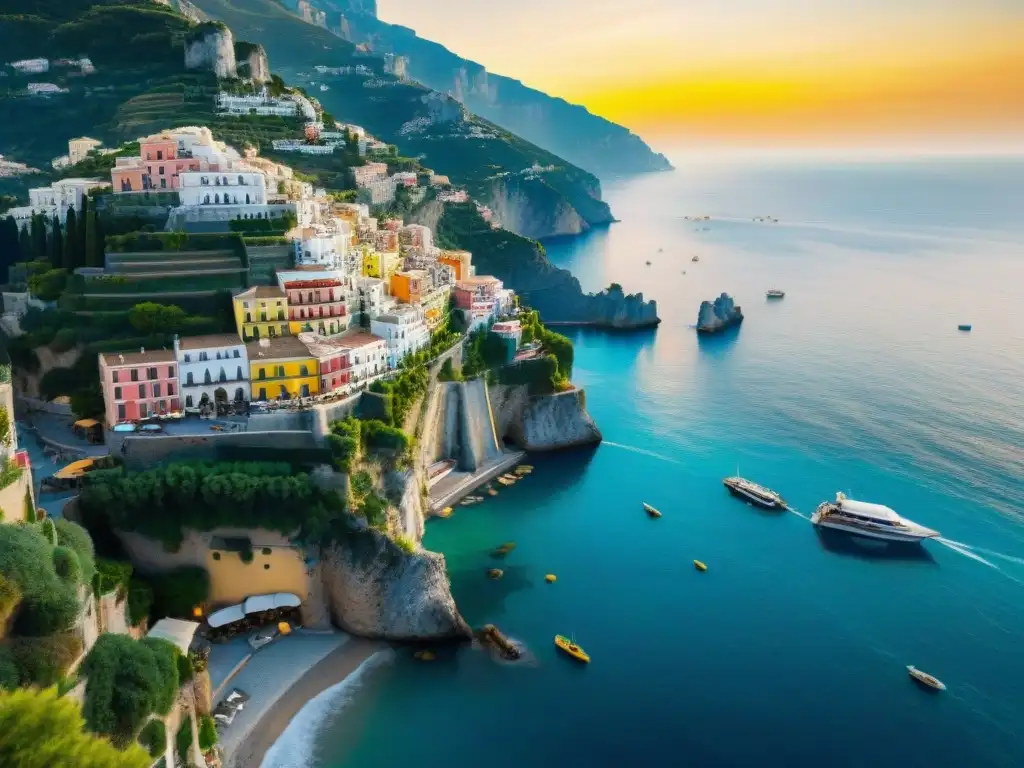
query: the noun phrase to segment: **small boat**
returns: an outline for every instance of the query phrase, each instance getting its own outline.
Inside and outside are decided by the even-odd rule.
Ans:
[[[513,483],[521,479],[521,476],[509,473],[505,473],[501,477]]]
[[[698,255],[694,255],[691,259],[691,262],[699,262],[699,257]]]
[[[972,330],[972,325],[970,324],[961,324],[959,325],[958,326],[958,330],[968,332]]]
[[[494,580],[500,580],[504,575],[502,569],[493,568],[488,570],[487,574],[490,578]]]
[[[663,515],[661,512],[652,506],[646,503],[643,503],[644,510],[650,517],[655,518],[659,518]]]
[[[732,494],[762,508],[769,509],[785,510],[787,507],[786,503],[777,492],[738,476],[723,478],[723,483]]]
[[[649,266],[653,263],[649,260],[648,260],[645,262],[647,266]]]
[[[443,508],[439,513],[440,518],[449,518],[453,513],[453,508],[449,506]]]
[[[900,542],[920,542],[926,539],[939,537],[940,533],[902,517],[887,506],[848,499],[843,493],[838,492],[835,502],[822,502],[816,509],[811,518],[812,524],[826,528],[830,528],[865,537]]]
[[[695,569],[701,572],[707,571],[707,565],[699,560],[693,560],[693,562]]]
[[[515,542],[506,542],[497,548],[493,553],[497,556],[504,556],[510,553],[516,546]]]
[[[514,484],[514,481],[511,481],[503,477],[496,478],[496,482],[504,486],[510,486]]]
[[[766,297],[769,299],[781,299],[785,297],[785,291],[778,289],[771,289],[766,292]]]
[[[912,665],[907,665],[908,674],[916,681],[927,687],[938,691],[942,691],[946,690],[946,685],[935,677],[920,670]]]
[[[556,635],[554,640],[556,647],[575,659],[588,664],[591,660],[589,655],[578,645],[572,640],[560,635]]]
[[[530,465],[521,465],[516,467],[513,471],[516,475],[523,475],[532,473],[534,467]]]
[[[493,488],[489,488],[487,491],[488,495],[493,496],[491,497],[499,495],[497,490]]]
[[[554,574],[547,574],[545,577],[545,581],[548,583],[554,583],[557,579],[556,575]]]
[[[414,657],[418,660],[425,661],[433,661],[436,659],[436,655],[433,651],[429,650],[419,650],[414,653]]]

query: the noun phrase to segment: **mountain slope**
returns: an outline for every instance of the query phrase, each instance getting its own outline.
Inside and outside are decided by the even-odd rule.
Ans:
[[[365,55],[325,29],[305,22],[272,0],[192,0],[205,14],[229,24],[235,35],[264,45],[275,68],[291,81],[305,85],[337,119],[362,125],[375,135],[398,146],[405,156],[414,156],[439,173],[448,175],[454,183],[466,187],[477,199],[496,209],[504,226],[531,239],[574,234],[613,220],[608,206],[600,199],[600,183],[594,175],[471,113],[454,100],[417,83],[402,81],[384,71],[384,59]],[[323,76],[312,71],[317,64],[345,71]],[[318,90],[325,83],[330,90]]]
[[[377,54],[392,53],[408,57],[409,76],[442,93],[453,92],[471,111],[601,177],[672,169],[665,157],[652,151],[639,137],[623,127],[591,113],[587,109],[529,87],[518,80],[488,72],[483,65],[463,58],[439,44],[420,37],[410,28],[381,21],[376,16],[376,7],[372,0],[309,0],[311,5],[326,12],[326,22],[329,28],[343,33],[351,42],[368,44]],[[296,8],[300,0],[281,0],[287,6]]]

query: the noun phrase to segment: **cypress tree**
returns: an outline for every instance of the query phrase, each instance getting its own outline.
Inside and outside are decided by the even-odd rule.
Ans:
[[[30,224],[31,228],[32,256],[33,260],[42,259],[46,259],[48,255],[47,237],[45,217],[41,214],[33,214]]]
[[[86,262],[87,240],[87,235],[85,223],[85,219],[88,211],[93,205],[88,195],[83,197],[83,203],[81,211],[77,218],[76,224],[78,233],[78,243],[76,248],[77,260],[75,266],[84,266]]]
[[[54,214],[51,224],[50,234],[48,240],[48,256],[53,268],[59,268],[63,266],[63,234],[59,216],[58,214]]]
[[[80,255],[78,251],[79,238],[77,230],[77,215],[73,207],[68,210],[65,228],[65,238],[62,262],[61,266],[71,271],[79,265],[79,259]]]
[[[102,267],[102,249],[100,249],[98,240],[100,236],[96,211],[91,205],[86,214],[86,238],[85,265],[92,267]]]
[[[23,261],[30,261],[33,256],[32,252],[33,246],[28,224],[23,224],[19,234],[20,256]]]

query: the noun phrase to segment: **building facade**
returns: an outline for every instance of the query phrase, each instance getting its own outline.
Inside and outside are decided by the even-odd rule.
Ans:
[[[115,193],[151,190],[175,190],[180,188],[180,176],[183,171],[198,170],[201,166],[201,160],[188,152],[180,151],[178,139],[174,134],[166,132],[145,138],[140,141],[140,154],[129,162],[119,162],[111,170],[112,185]]]
[[[425,323],[421,308],[412,306],[400,306],[371,320],[371,334],[386,340],[387,360],[389,368],[395,368],[402,359],[429,346],[430,334]]]
[[[246,402],[250,400],[249,370],[246,346],[236,335],[219,334],[175,339],[174,351],[179,373],[180,395],[185,408],[189,408],[229,401]]]
[[[348,350],[351,373],[351,383],[358,383],[385,373],[388,369],[387,356],[387,342],[375,334],[363,332],[358,332],[341,338]]]
[[[106,181],[92,179],[70,178],[57,181],[48,187],[34,188],[29,190],[30,205],[9,208],[4,215],[14,217],[19,226],[31,219],[33,215],[40,214],[49,219],[56,215],[62,223],[66,221],[68,211],[73,208],[81,212],[85,195],[92,189],[109,186]]]
[[[170,350],[138,351],[140,352],[105,353],[99,354],[100,380],[104,401],[106,422],[111,426],[117,423],[144,419],[157,415],[180,411],[180,396],[178,370],[174,352]]]
[[[278,273],[278,281],[287,298],[290,333],[294,335],[305,332],[310,332],[322,336],[335,335],[348,330],[350,319],[346,306],[347,285],[340,273],[291,271]]]
[[[442,250],[438,259],[440,263],[450,266],[454,271],[454,279],[457,281],[465,280],[473,276],[472,259],[472,255],[470,252],[461,250]]]
[[[247,345],[250,370],[250,381],[251,393],[253,401],[286,400],[313,396],[319,393],[320,378],[317,362],[305,345],[296,337],[287,336],[275,338],[262,338]]]
[[[222,205],[264,207],[267,201],[266,178],[261,172],[233,170],[229,172],[215,172],[189,171],[180,174],[180,196],[182,206],[201,206]]]
[[[233,306],[238,334],[245,341],[287,336],[289,331],[287,294],[277,286],[255,286],[233,297]]]

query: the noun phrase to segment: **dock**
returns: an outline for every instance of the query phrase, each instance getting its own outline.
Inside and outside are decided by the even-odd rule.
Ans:
[[[455,505],[460,500],[485,483],[506,472],[524,460],[526,453],[521,452],[505,453],[485,465],[474,473],[454,471],[430,489],[429,512],[436,514],[446,507]]]

